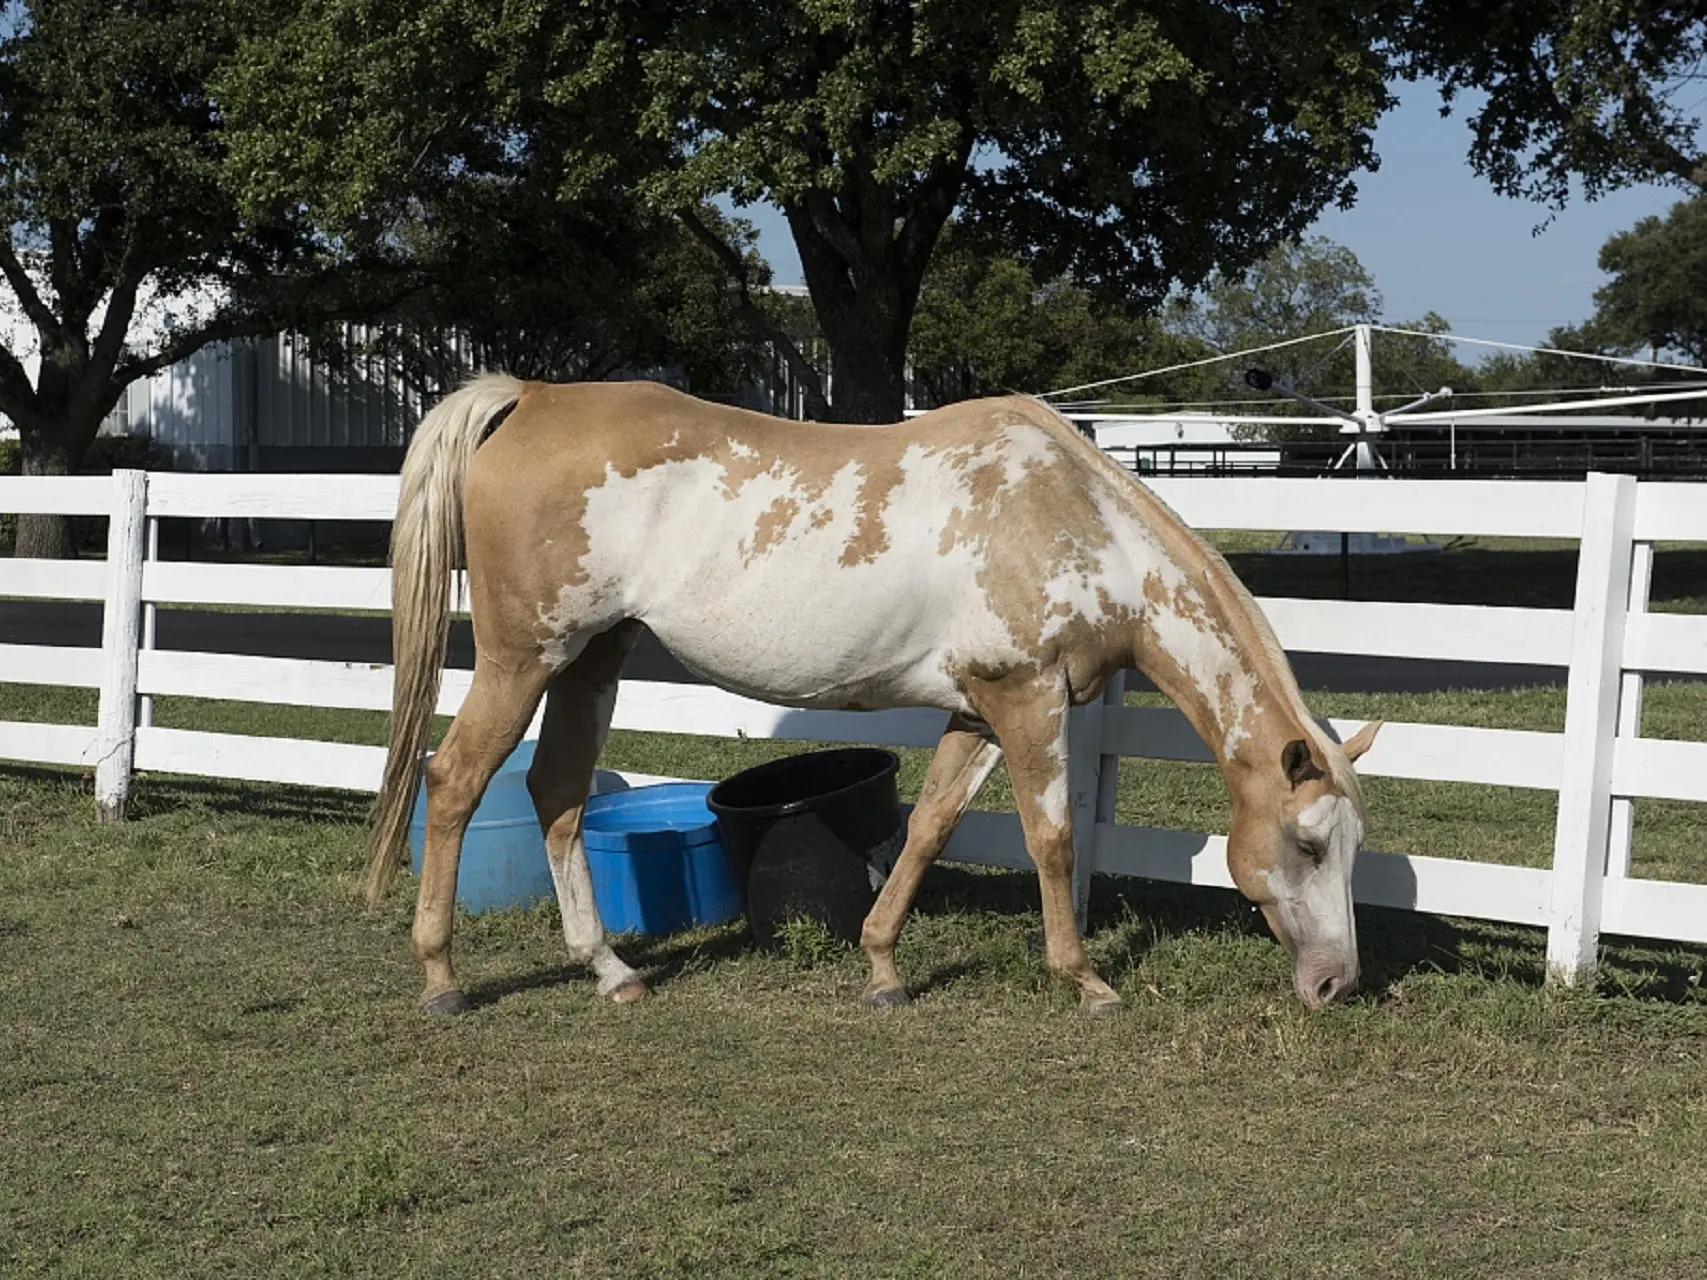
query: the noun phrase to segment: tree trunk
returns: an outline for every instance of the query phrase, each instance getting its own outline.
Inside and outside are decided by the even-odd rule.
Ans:
[[[819,320],[830,348],[831,421],[872,424],[897,422],[902,418],[906,403],[905,362],[907,324],[875,307],[863,305],[858,298],[843,311],[830,306],[819,310]]]
[[[17,558],[74,559],[77,553],[70,516],[50,514],[19,514],[14,554]],[[63,476],[72,474],[78,461],[62,437],[34,431],[19,431],[24,476]]]

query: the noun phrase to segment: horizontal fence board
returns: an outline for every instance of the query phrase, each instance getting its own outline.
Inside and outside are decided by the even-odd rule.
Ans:
[[[94,762],[97,733],[95,726],[76,726],[0,721],[0,759],[36,763],[76,765]]]
[[[107,567],[105,560],[84,560],[70,561],[0,558],[0,596],[66,600],[105,600]]]
[[[1637,541],[1707,541],[1707,486],[1700,483],[1650,483],[1638,484],[1634,536]]]
[[[1562,760],[1562,735],[1541,732],[1389,722],[1381,729],[1370,752],[1357,763],[1358,772],[1365,775],[1557,790]],[[1122,707],[1105,711],[1102,753],[1131,757],[1198,762],[1212,762],[1212,754],[1180,712],[1170,707]],[[1347,739],[1363,726],[1361,721],[1333,719],[1325,721],[1340,740]]]
[[[1257,601],[1287,650],[1453,661],[1481,661],[1565,667],[1569,661],[1572,619],[1570,610],[1264,597]]]
[[[1026,850],[1022,828],[1016,813],[979,810],[969,810],[951,836],[942,856],[948,860],[1014,870],[1034,870],[1034,864]],[[912,806],[904,806],[909,814]]]
[[[146,601],[176,604],[202,604],[389,611],[391,603],[390,571],[386,568],[217,564],[188,561],[152,561],[144,565],[142,597]]]
[[[1148,477],[1144,481],[1192,527],[1200,529],[1233,529],[1416,533],[1450,535],[1580,537],[1585,486],[1582,482]]]
[[[1612,791],[1614,796],[1659,798],[1707,802],[1707,743],[1634,737],[1617,739],[1614,745]]]
[[[1626,670],[1701,673],[1707,672],[1707,616],[1699,615],[1652,613],[1627,614],[1622,665]]]
[[[392,668],[388,665],[363,664],[165,650],[143,650],[138,657],[138,692],[147,694],[185,696],[248,702],[347,709],[388,710],[391,702]],[[466,673],[452,673],[463,675],[452,706],[459,703],[468,683]]]
[[[914,708],[873,712],[802,710],[779,707],[712,687],[656,682],[623,681],[620,686],[612,725],[617,729],[716,736],[859,742],[883,746],[935,747],[950,719],[947,712]]]
[[[138,770],[372,792],[377,791],[386,753],[383,747],[322,742],[285,738],[255,737],[199,731],[140,726],[136,733],[135,766]]]
[[[1617,877],[1608,877],[1605,883],[1602,911],[1602,929],[1604,933],[1696,943],[1707,943],[1707,885]]]
[[[393,475],[359,474],[155,473],[150,476],[147,513],[151,517],[243,517],[287,519],[392,520],[397,507],[399,478]]]
[[[108,516],[112,506],[113,483],[108,476],[0,476],[0,513],[86,515]]]
[[[101,649],[30,645],[0,644],[0,683],[12,683],[93,688],[100,687],[104,655]]]
[[[1358,903],[1538,926],[1546,922],[1549,902],[1550,873],[1545,870],[1408,855],[1364,851],[1358,858],[1352,887]],[[1235,888],[1226,866],[1226,837],[1105,822],[1098,827],[1094,844],[1097,871],[1210,887]]]

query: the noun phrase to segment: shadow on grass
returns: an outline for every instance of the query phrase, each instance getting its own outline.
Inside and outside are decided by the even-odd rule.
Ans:
[[[1425,974],[1509,983],[1536,990],[1546,984],[1546,934],[1538,928],[1451,919],[1414,912],[1364,906],[1357,908],[1363,999],[1388,1003],[1406,980]],[[1116,933],[1117,944],[1098,948],[1097,961],[1113,972],[1138,966],[1158,936],[1198,933],[1273,938],[1259,912],[1234,891],[1098,875],[1093,879],[1088,918],[1089,937]],[[1696,1004],[1707,1001],[1707,948],[1609,937],[1604,944],[1595,989],[1600,993],[1660,1004]],[[914,912],[929,915],[984,912],[1034,916],[1041,937],[1041,915],[1036,876],[1029,872],[988,872],[939,865],[927,875]],[[931,991],[977,973],[985,966],[974,956],[932,969],[912,985],[915,992]]]
[[[627,935],[614,939],[618,953],[654,987],[664,986],[688,973],[747,954],[754,946],[744,923],[711,930],[697,930],[690,933],[658,936]],[[465,995],[472,1007],[479,1008],[526,991],[593,983],[592,972],[587,966],[566,962],[466,987]]]
[[[260,785],[173,775],[139,774],[131,795],[129,813],[134,818],[146,818],[191,809],[227,816],[239,816],[259,819],[362,824],[366,819],[373,797],[363,793],[341,792],[280,784]]]

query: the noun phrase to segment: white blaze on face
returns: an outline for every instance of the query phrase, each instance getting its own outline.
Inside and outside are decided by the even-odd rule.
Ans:
[[[1351,886],[1354,861],[1363,836],[1361,820],[1352,802],[1343,795],[1325,794],[1297,815],[1299,838],[1322,855],[1316,862],[1299,850],[1283,849],[1267,877],[1275,902],[1275,909],[1297,957],[1307,952],[1326,952],[1349,958],[1355,966],[1356,942]]]

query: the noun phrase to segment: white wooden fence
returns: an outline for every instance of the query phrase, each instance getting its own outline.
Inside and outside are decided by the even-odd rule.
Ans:
[[[1248,479],[1158,479],[1153,487],[1194,527],[1557,537],[1582,540],[1575,610],[1281,599],[1261,603],[1289,650],[1567,666],[1569,708],[1563,733],[1390,722],[1359,768],[1369,775],[1544,789],[1560,794],[1551,869],[1366,852],[1358,862],[1354,893],[1363,903],[1546,927],[1551,972],[1570,983],[1592,972],[1601,932],[1707,944],[1707,886],[1645,880],[1628,875],[1632,802],[1646,796],[1707,802],[1707,743],[1640,736],[1643,671],[1707,672],[1707,619],[1646,611],[1653,544],[1660,540],[1707,541],[1707,485],[1640,484],[1629,478],[1594,474],[1582,483]],[[395,510],[396,477],[124,473],[109,478],[0,478],[0,510],[110,516],[107,562],[0,561],[0,596],[104,601],[102,649],[0,645],[0,681],[100,689],[97,727],[0,722],[0,759],[94,766],[102,815],[122,816],[132,769],[363,790],[378,786],[383,749],[155,727],[146,710],[155,694],[370,710],[390,706],[390,667],[155,650],[151,643],[154,606],[215,604],[385,611],[390,597],[387,570],[166,562],[151,559],[153,521],[171,516],[387,520]],[[1081,904],[1091,871],[1228,887],[1222,836],[1125,825],[1114,820],[1119,758],[1209,760],[1206,749],[1176,710],[1125,707],[1117,691],[1074,714],[1072,775]],[[945,722],[937,712],[824,713],[775,708],[704,686],[625,682],[614,715],[620,729],[930,747]],[[974,811],[956,834],[947,856],[1000,867],[1030,866],[1014,816]],[[467,672],[448,671],[439,710],[453,713],[468,688]],[[1332,722],[1341,737],[1357,726]]]

